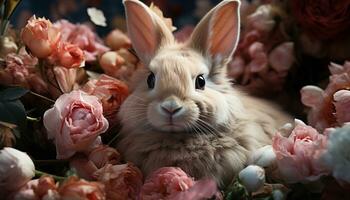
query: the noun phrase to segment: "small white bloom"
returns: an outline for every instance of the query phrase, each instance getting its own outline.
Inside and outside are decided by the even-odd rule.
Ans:
[[[0,151],[0,191],[12,191],[17,189],[25,184],[34,177],[35,173],[35,169],[34,164],[30,158],[26,153],[19,151],[13,148],[6,147]]]
[[[261,167],[268,167],[273,166],[276,160],[276,156],[271,145],[267,145],[263,147],[262,147],[255,151],[253,153],[249,159],[249,162],[247,163],[257,165]]]
[[[338,128],[329,133],[329,137],[328,146],[326,153],[322,156],[322,160],[324,164],[332,170],[332,174],[336,179],[340,181],[344,181],[350,183],[350,145],[349,147],[350,141],[350,124],[345,124],[342,128]]]
[[[256,165],[250,165],[241,171],[240,172],[238,176],[239,176],[240,183],[245,186],[246,189],[250,192],[254,192],[259,190],[264,185],[265,181],[265,170],[260,167]]]
[[[102,26],[105,27],[107,26],[106,21],[106,19],[102,11],[96,8],[92,7],[87,9],[87,12],[89,16],[91,21],[96,25]]]

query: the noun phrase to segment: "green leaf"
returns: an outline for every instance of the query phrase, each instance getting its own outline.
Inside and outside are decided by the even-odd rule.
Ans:
[[[26,123],[26,118],[25,109],[22,103],[18,100],[13,100],[15,101],[0,101],[0,121],[2,121],[15,124],[21,129],[25,129]]]
[[[1,91],[0,92],[0,101],[10,101],[19,99],[21,97],[26,94],[26,93],[30,91],[24,88],[18,87],[9,87],[11,88],[7,88]]]

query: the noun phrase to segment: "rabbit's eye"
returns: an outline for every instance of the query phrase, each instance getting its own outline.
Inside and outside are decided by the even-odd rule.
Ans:
[[[201,89],[203,90],[205,86],[205,77],[204,79],[203,75],[198,75],[196,79],[195,85],[196,89]]]
[[[153,72],[151,72],[148,77],[147,80],[148,87],[151,89],[154,88],[155,82],[155,76]]]

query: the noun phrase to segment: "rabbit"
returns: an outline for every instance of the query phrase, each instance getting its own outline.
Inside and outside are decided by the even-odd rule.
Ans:
[[[175,40],[171,31],[162,20],[148,7],[138,0],[124,0],[126,15],[127,30],[136,53],[145,66],[135,72],[131,85],[131,93],[121,106],[118,116],[122,125],[116,147],[121,153],[126,161],[132,162],[138,166],[146,176],[158,168],[169,166],[179,167],[195,179],[208,178],[214,179],[220,186],[229,183],[246,164],[250,154],[260,147],[271,144],[273,136],[278,128],[285,123],[291,121],[289,115],[270,103],[247,95],[234,86],[226,76],[226,67],[238,43],[240,24],[239,12],[240,2],[236,0],[224,0],[206,14],[196,27],[187,42],[179,43]]]

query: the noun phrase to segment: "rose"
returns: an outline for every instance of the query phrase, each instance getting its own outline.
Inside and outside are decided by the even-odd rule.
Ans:
[[[85,64],[84,52],[80,49],[77,45],[64,42],[63,42],[58,45],[58,48],[56,52],[52,55],[51,59],[58,65],[68,68],[76,68],[83,67]]]
[[[35,169],[34,164],[28,155],[25,153],[10,147],[6,147],[0,151],[0,191],[4,191],[6,194],[6,191],[14,191],[18,189],[25,184],[34,177],[35,173]]]
[[[108,121],[104,118],[102,106],[97,97],[89,95],[79,90],[70,93],[61,95],[56,101],[53,108],[46,111],[44,115],[44,125],[47,131],[49,138],[54,140],[56,146],[57,156],[58,159],[65,159],[71,157],[76,152],[82,152],[87,151],[100,143],[101,143],[99,135],[108,129]]]
[[[115,149],[105,145],[101,145],[93,149],[88,155],[88,157],[77,157],[73,158],[70,162],[70,166],[76,170],[78,175],[83,178],[88,180],[92,180],[94,179],[93,174],[99,169],[100,169],[108,164],[110,164],[114,165],[119,163],[120,159],[120,155]]]
[[[131,46],[131,41],[128,37],[127,35],[126,35],[121,31],[117,29],[115,29],[108,34],[106,38],[106,44],[113,50],[117,50],[121,48],[130,48]]]
[[[45,58],[49,56],[55,49],[60,38],[60,33],[56,28],[52,26],[52,23],[44,18],[36,18],[35,15],[29,19],[27,25],[22,29],[21,36],[23,42],[30,50],[33,55],[39,58]]]
[[[124,58],[120,56],[117,52],[111,51],[104,53],[101,57],[99,61],[101,67],[106,74],[111,76],[115,76],[115,75],[122,65],[126,63],[125,62]]]
[[[248,166],[239,172],[238,176],[240,181],[242,185],[244,185],[246,189],[250,192],[255,192],[262,188],[265,182],[265,170],[260,167],[256,165],[250,165]]]
[[[77,46],[82,50],[84,51],[84,57],[87,62],[95,61],[97,56],[101,55],[104,52],[109,50],[110,49],[105,46],[104,46],[101,40],[91,29],[91,28],[86,25],[80,24],[73,24],[69,22],[66,20],[60,20],[56,22],[55,21],[54,25],[56,28],[62,32],[62,42],[65,42],[70,43]]]
[[[274,136],[273,141],[273,149],[276,155],[276,161],[278,168],[280,177],[287,182],[290,183],[313,181],[317,180],[320,176],[328,174],[328,171],[325,166],[321,164],[320,160],[321,154],[325,151],[327,144],[327,137],[324,135],[318,133],[315,129],[310,126],[305,125],[303,122],[296,120],[294,128],[288,138],[283,137],[278,133]]]
[[[187,190],[193,186],[195,182],[192,178],[187,175],[184,171],[179,168],[173,167],[164,167],[157,170],[150,175],[146,180],[141,190],[141,199],[145,200],[160,199],[170,198],[177,195],[180,192]]]
[[[118,110],[120,106],[129,94],[127,85],[121,81],[118,80],[106,75],[102,75],[97,79],[91,80],[85,84],[85,86],[81,89],[88,94],[96,96],[102,102],[103,110],[104,114],[111,123],[114,121]]]
[[[69,177],[59,188],[58,193],[59,191],[60,199],[63,200],[73,200],[71,199],[78,200],[102,200],[106,199],[105,196],[105,190],[103,184],[96,182],[89,182],[82,179],[80,179],[76,177]]]
[[[349,13],[350,5],[350,1],[340,1],[334,0],[330,1],[308,0],[292,0],[291,3],[292,10],[297,21],[301,26],[304,30],[314,37],[321,39],[330,39],[335,38],[349,28],[350,24],[350,11]]]
[[[333,176],[341,183],[348,182],[346,183],[350,184],[350,170],[349,172],[350,164],[350,157],[349,159],[350,151],[350,146],[349,148],[350,140],[350,124],[343,125],[343,127],[331,130],[327,130],[329,133],[328,147],[326,151],[321,158],[322,163],[329,169],[331,170]]]
[[[348,90],[340,90],[333,94],[334,103],[336,112],[335,114],[339,124],[342,124],[346,122],[350,122],[350,91]]]
[[[103,183],[105,185],[107,194],[107,199],[137,199],[142,183],[142,174],[140,170],[132,164],[128,163],[121,165],[114,165],[108,164],[94,173],[94,175],[98,181]]]
[[[57,186],[53,178],[48,176],[43,176],[39,178],[41,179],[30,180],[32,181],[27,182],[27,184],[18,191],[16,191],[13,195],[13,199],[18,200],[24,200],[22,199],[30,200],[43,199],[58,200],[59,196],[57,190]]]

